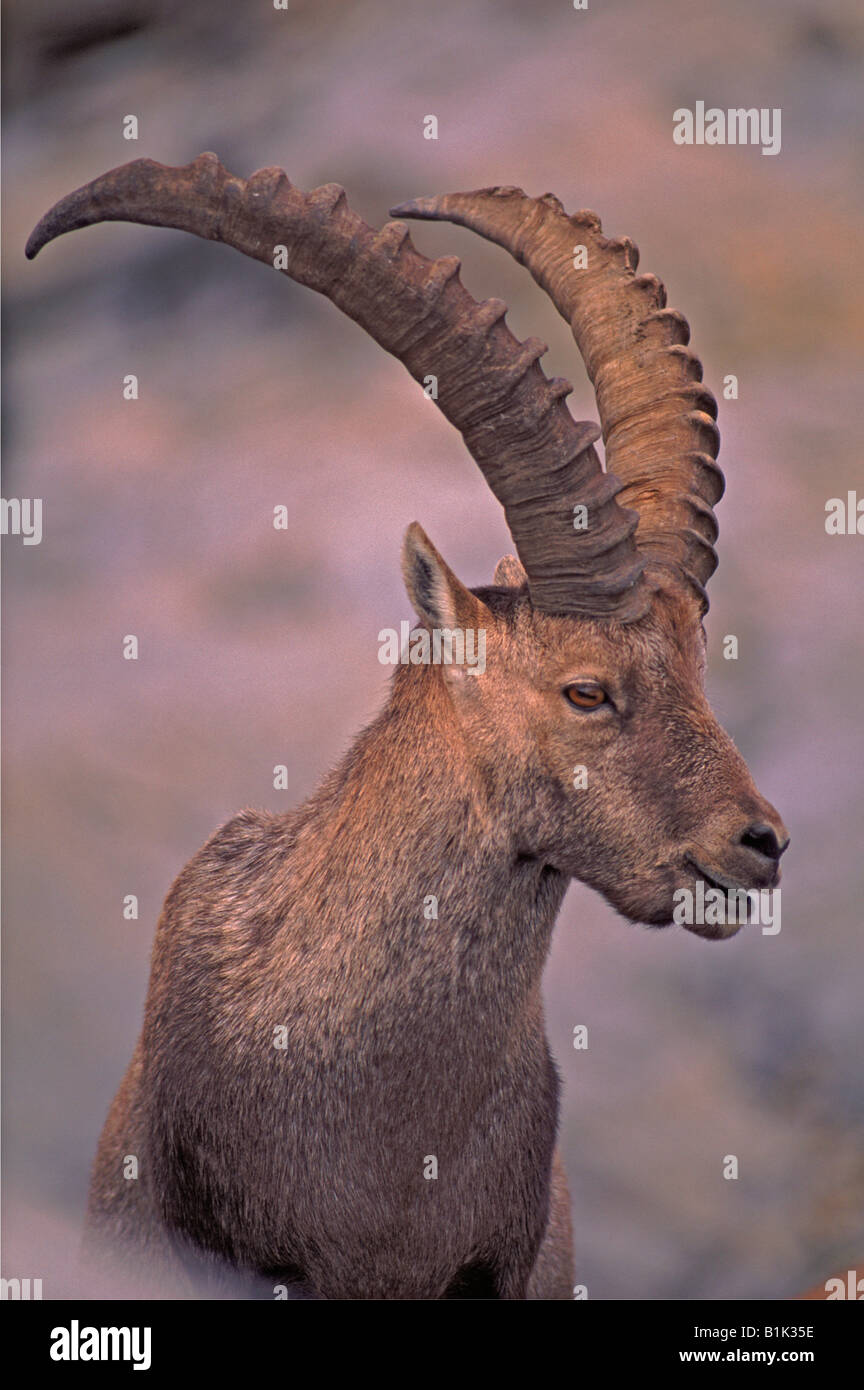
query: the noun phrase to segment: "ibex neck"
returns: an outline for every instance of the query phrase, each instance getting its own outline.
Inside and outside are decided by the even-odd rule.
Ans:
[[[439,673],[417,672],[409,700],[398,686],[386,710],[359,738],[348,756],[301,812],[296,832],[307,845],[297,858],[306,863],[314,843],[317,864],[326,863],[328,918],[352,957],[352,940],[370,963],[381,957],[423,996],[423,1005],[482,1005],[506,1025],[507,1017],[538,995],[554,922],[568,883],[563,876],[519,854],[517,841],[508,827],[507,806],[496,806],[487,783],[464,741]]]

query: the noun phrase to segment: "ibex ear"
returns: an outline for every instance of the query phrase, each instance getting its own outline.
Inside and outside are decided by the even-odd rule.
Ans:
[[[456,576],[433,545],[420,525],[415,522],[409,526],[404,537],[402,553],[402,570],[407,593],[420,619],[429,629],[476,629],[492,623],[492,616],[487,608]]]
[[[506,555],[501,558],[496,566],[493,577],[493,585],[497,587],[521,587],[527,583],[527,573],[519,560],[514,555]]]

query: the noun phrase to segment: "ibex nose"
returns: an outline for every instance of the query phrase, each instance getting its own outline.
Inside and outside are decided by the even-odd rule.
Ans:
[[[789,836],[781,829],[782,842],[774,827],[765,822],[756,821],[750,824],[739,834],[737,843],[763,857],[773,861],[776,866],[789,843]]]

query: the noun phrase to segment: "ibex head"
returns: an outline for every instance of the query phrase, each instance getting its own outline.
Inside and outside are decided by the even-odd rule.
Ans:
[[[504,510],[520,558],[501,562],[492,586],[471,591],[456,578],[418,526],[406,535],[404,566],[409,593],[424,625],[486,632],[484,674],[445,664],[403,671],[395,684],[435,691],[479,781],[503,796],[515,854],[591,884],[628,918],[660,926],[672,920],[673,892],[700,879],[727,889],[773,887],[788,837],[777,812],[757,792],[745,764],[711,713],[703,691],[705,584],[716,566],[714,505],[722,495],[715,407],[682,315],[665,307],[665,290],[653,276],[637,275],[638,252],[630,240],[606,240],[594,213],[567,215],[552,195],[533,200],[516,188],[499,188],[406,203],[393,215],[455,221],[506,247],[529,270],[570,324],[597,394],[608,471],[604,472],[593,446],[601,432],[594,424],[574,422],[565,404],[569,383],[546,379],[537,362],[546,347],[535,339],[520,344],[505,327],[502,301],[475,302],[460,284],[455,257],[430,262],[415,250],[401,221],[375,232],[348,209],[342,188],[330,184],[304,196],[275,168],[240,181],[208,154],[179,170],[140,160],[113,171],[62,200],[38,225],[27,247],[30,256],[62,232],[109,219],[179,228],[233,246],[327,296],[404,364],[418,382],[436,377],[438,406],[457,428]],[[736,928],[692,928],[704,935],[728,935]]]
[[[713,715],[703,691],[704,639],[698,613],[689,595],[672,586],[657,589],[649,612],[630,624],[545,614],[532,604],[527,575],[513,556],[499,562],[491,588],[465,589],[416,525],[405,539],[405,569],[409,595],[427,627],[485,632],[484,671],[475,677],[469,665],[443,665],[421,678],[445,686],[468,760],[508,824],[516,853],[588,883],[629,919],[659,926],[672,921],[673,893],[702,879],[708,887],[764,889],[776,885],[787,836],[776,811],[760,796],[740,755]],[[700,935],[719,937],[734,934],[737,924],[689,925]]]

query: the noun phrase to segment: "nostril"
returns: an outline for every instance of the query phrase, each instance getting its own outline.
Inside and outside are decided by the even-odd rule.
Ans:
[[[753,823],[744,830],[739,838],[741,844],[767,858],[777,861],[785,849],[788,839],[781,847],[774,829],[766,823]]]

